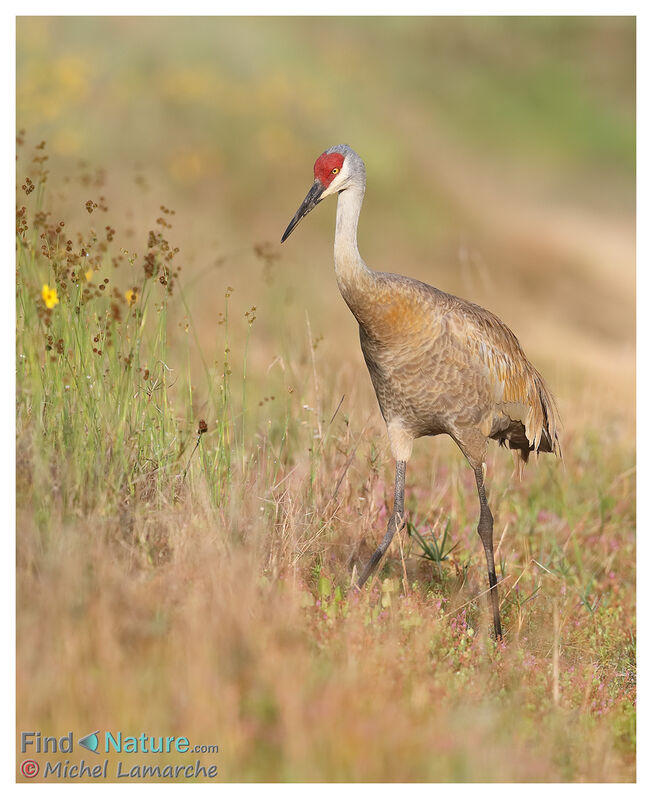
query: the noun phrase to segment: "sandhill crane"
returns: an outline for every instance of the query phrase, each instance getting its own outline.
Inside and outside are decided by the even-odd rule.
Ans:
[[[396,533],[405,525],[404,500],[406,463],[411,456],[414,438],[447,434],[453,438],[474,471],[480,505],[478,530],[486,556],[495,638],[502,637],[493,547],[493,519],[484,488],[487,442],[490,438],[519,452],[525,463],[531,451],[561,453],[558,436],[559,418],[556,404],[541,375],[527,359],[514,333],[490,311],[412,278],[371,270],[360,256],[357,244],[357,226],[366,186],[366,171],[362,159],[347,145],[337,145],[322,153],[314,164],[314,183],[281,238],[283,243],[303,217],[327,196],[338,193],[334,254],[336,279],[340,292],[358,322],[362,350],[388,431],[391,452],[396,462],[394,506],[384,538],[365,567],[356,585],[361,588],[379,563]]]

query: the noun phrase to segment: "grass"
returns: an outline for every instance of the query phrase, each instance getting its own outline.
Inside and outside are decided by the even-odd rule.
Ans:
[[[19,162],[30,178],[20,190],[17,220],[17,439],[18,729],[81,735],[98,728],[131,734],[186,735],[193,744],[220,744],[216,761],[222,781],[633,781],[635,763],[635,479],[633,453],[615,420],[597,430],[589,413],[570,415],[564,433],[565,465],[542,457],[518,484],[506,453],[492,450],[488,484],[494,513],[505,641],[497,644],[490,635],[483,554],[475,531],[478,510],[473,475],[455,449],[439,439],[419,445],[409,466],[407,508],[415,535],[397,540],[368,590],[354,593],[350,582],[382,535],[391,493],[391,466],[378,413],[360,388],[361,368],[330,359],[308,319],[304,335],[287,339],[280,354],[263,369],[255,337],[272,312],[225,288],[208,337],[196,325],[174,236],[178,215],[164,205],[129,246],[119,241],[100,179],[90,187],[83,173],[65,187],[51,184],[45,146],[38,146]],[[77,228],[73,230],[57,208],[64,187]],[[275,257],[260,247],[247,257],[272,269]],[[110,774],[118,760],[135,765],[138,755],[110,756]],[[189,762],[179,755],[150,762]]]

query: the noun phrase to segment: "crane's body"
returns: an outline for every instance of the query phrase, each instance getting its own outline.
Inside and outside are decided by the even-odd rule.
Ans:
[[[493,521],[484,490],[484,469],[488,439],[494,439],[518,451],[525,462],[531,450],[560,453],[558,434],[559,422],[555,402],[537,370],[530,364],[512,331],[488,310],[413,279],[369,269],[357,251],[357,226],[365,189],[366,175],[363,162],[348,145],[337,145],[321,155],[315,164],[315,183],[283,236],[283,242],[303,216],[327,195],[338,192],[338,201],[334,253],[336,278],[340,292],[359,324],[362,350],[388,431],[391,449],[397,465],[394,509],[388,525],[387,534],[362,573],[358,585],[362,586],[382,557],[397,530],[405,523],[403,510],[405,466],[410,457],[415,437],[448,434],[455,440],[475,472],[481,508],[479,531],[487,558],[496,637],[501,635],[493,552]]]

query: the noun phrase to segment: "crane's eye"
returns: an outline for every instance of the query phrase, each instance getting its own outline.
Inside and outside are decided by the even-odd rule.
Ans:
[[[333,168],[332,170],[332,174],[337,174],[339,172],[339,168]]]

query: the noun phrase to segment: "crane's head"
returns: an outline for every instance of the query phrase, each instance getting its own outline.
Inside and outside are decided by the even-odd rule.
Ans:
[[[304,200],[282,236],[281,243],[285,241],[301,219],[309,213],[321,200],[330,195],[346,190],[355,184],[364,191],[365,181],[365,168],[361,158],[348,145],[342,144],[330,148],[319,156],[314,165],[314,182]]]

